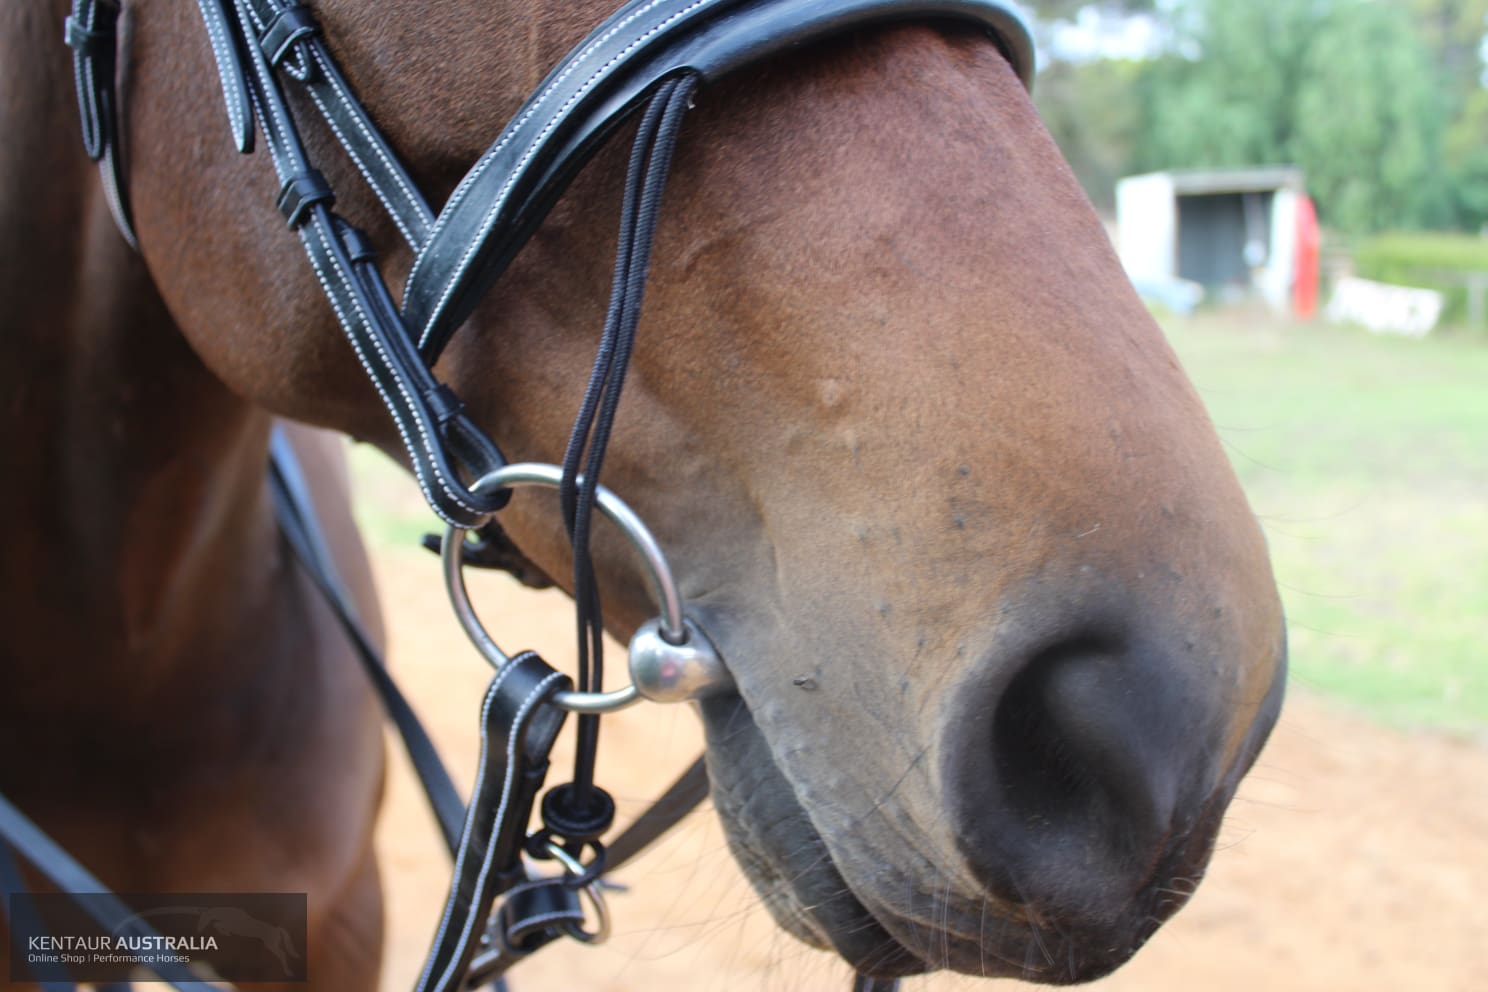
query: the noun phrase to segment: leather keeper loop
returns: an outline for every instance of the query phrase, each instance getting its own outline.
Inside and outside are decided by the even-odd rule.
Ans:
[[[115,39],[115,31],[112,21],[100,18],[100,26],[95,29],[89,29],[72,17],[65,18],[64,35],[65,43],[82,57],[93,58],[113,50]]]
[[[277,68],[288,55],[295,43],[303,39],[320,33],[320,28],[309,8],[302,4],[280,9],[262,33],[260,44],[270,64]]]
[[[446,384],[441,383],[424,394],[424,398],[428,405],[430,411],[441,426],[445,424],[452,418],[460,414],[464,409],[463,403],[459,398]]]
[[[353,263],[376,262],[377,253],[374,245],[364,232],[348,223],[337,224],[337,230],[348,257]]]
[[[276,201],[276,206],[292,228],[299,228],[308,218],[309,209],[317,203],[334,203],[334,193],[320,172],[312,170],[307,173],[291,177],[283,186]]]
[[[498,941],[505,952],[519,959],[526,956],[565,933],[565,925],[583,926],[584,914],[576,893],[557,881],[544,884],[528,885],[515,889],[501,905],[496,928]]]

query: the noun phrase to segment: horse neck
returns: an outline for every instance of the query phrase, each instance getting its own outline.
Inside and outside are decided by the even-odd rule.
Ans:
[[[5,545],[0,621],[7,633],[0,651],[0,679],[26,685],[27,706],[45,709],[49,697],[80,704],[126,705],[131,693],[159,691],[188,662],[196,679],[208,677],[213,647],[232,632],[233,608],[263,586],[271,523],[262,486],[268,419],[231,395],[202,367],[179,334],[140,260],[114,229],[96,173],[79,145],[68,60],[55,35],[59,21],[8,5],[0,14],[0,61],[27,98],[0,100],[1,126],[19,153],[0,157],[0,230],[30,233],[25,248],[0,265],[0,307],[6,315],[6,359],[0,363],[0,442],[8,468],[0,496],[0,527]],[[98,689],[79,694],[83,681]]]

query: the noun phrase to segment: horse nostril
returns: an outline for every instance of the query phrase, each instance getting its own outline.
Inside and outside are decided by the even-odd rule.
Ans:
[[[1011,678],[987,685],[978,700],[972,692],[957,703],[960,712],[947,729],[943,751],[952,817],[966,862],[993,894],[1010,901],[1095,918],[1114,918],[1149,881],[1172,840],[1213,789],[1223,719],[1166,654],[1112,646],[1102,641],[1073,639],[1034,653]]]
[[[1118,827],[1110,836],[1140,847],[1157,842],[1166,831],[1172,812],[1173,790],[1160,755],[1149,754],[1153,727],[1148,721],[1162,719],[1142,697],[1147,690],[1118,654],[1106,652],[1093,645],[1068,645],[1039,655],[1014,679],[997,705],[992,728],[993,761],[1002,799],[1014,814],[1057,832],[1091,833],[1101,828]]]

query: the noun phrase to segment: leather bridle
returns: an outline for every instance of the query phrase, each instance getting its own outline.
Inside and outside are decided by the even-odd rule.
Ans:
[[[613,818],[613,804],[591,780],[599,714],[644,698],[665,701],[695,698],[730,687],[729,674],[705,633],[688,618],[658,542],[620,500],[597,483],[639,315],[657,210],[679,124],[691,93],[733,71],[803,44],[867,26],[903,20],[956,22],[985,28],[1027,85],[1033,73],[1033,46],[1021,16],[1002,0],[629,0],[558,63],[435,214],[340,72],[310,9],[293,0],[198,0],[220,80],[231,137],[239,151],[250,153],[259,137],[281,183],[275,205],[299,238],[325,295],[398,430],[416,479],[431,508],[450,526],[443,543],[447,583],[457,614],[477,648],[497,669],[482,710],[483,754],[475,794],[467,807],[445,782],[427,785],[457,857],[450,898],[418,990],[448,990],[497,977],[514,961],[564,933],[592,940],[577,893],[589,892],[602,913],[597,881],[606,864],[600,839]],[[528,240],[569,183],[610,133],[641,114],[626,192],[612,301],[593,375],[563,466],[511,465],[431,368],[452,336]],[[508,657],[481,626],[465,596],[461,567],[467,531],[489,525],[518,484],[559,488],[574,550],[581,657],[578,687],[529,651]],[[136,242],[118,136],[116,8],[93,0],[75,0],[65,39],[72,46],[86,151],[101,163],[109,204],[126,239]],[[599,651],[600,611],[587,550],[588,522],[595,508],[617,523],[645,560],[661,616],[639,630],[629,649],[633,686],[603,693]],[[334,211],[335,194],[303,145],[284,89],[301,86],[414,253],[400,304],[388,290],[369,239]],[[543,829],[526,834],[552,744],[567,710],[581,713],[575,782],[550,790],[542,800]],[[331,567],[316,560],[313,522],[296,521],[291,505],[285,529],[312,569]],[[567,868],[556,880],[528,877],[523,855],[558,858]]]

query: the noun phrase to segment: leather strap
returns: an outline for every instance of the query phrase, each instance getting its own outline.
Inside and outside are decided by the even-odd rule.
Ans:
[[[961,21],[990,31],[1026,82],[1032,75],[1032,47],[1021,19],[998,0],[630,0],[561,63],[461,183],[437,219],[346,83],[309,12],[293,0],[198,0],[221,78],[230,127],[239,149],[251,148],[255,112],[282,185],[281,203],[362,365],[396,424],[420,487],[431,506],[446,521],[466,527],[482,524],[507,500],[507,493],[474,494],[466,484],[505,463],[499,450],[466,416],[457,399],[428,372],[446,342],[529,237],[561,192],[601,142],[664,79],[684,72],[709,82],[748,62],[850,28],[907,18]],[[275,72],[299,80],[416,253],[399,313],[361,233],[331,212],[329,191],[317,187]],[[88,14],[96,0],[74,0]],[[85,85],[80,71],[79,95],[97,91]]]
[[[467,809],[426,731],[388,671],[377,649],[373,646],[342,583],[325,540],[301,464],[283,430],[276,426],[270,436],[270,484],[278,522],[286,540],[340,622],[397,729],[452,856],[459,854]],[[506,894],[496,920],[503,953],[481,976],[481,982],[496,978],[511,964],[586,921],[571,880],[563,877],[522,882]],[[700,755],[680,778],[606,848],[605,871],[622,866],[698,806],[708,795],[707,767]],[[4,870],[5,847],[0,844],[0,889],[20,890],[7,884]]]
[[[379,651],[371,642],[335,567],[334,560],[327,547],[302,468],[283,430],[276,426],[271,436],[270,486],[281,532],[342,626],[399,734],[451,855],[457,851],[467,809],[425,728],[387,670]]]
[[[427,371],[451,335],[533,232],[564,188],[597,147],[663,79],[685,72],[711,82],[739,66],[831,34],[900,19],[939,19],[979,25],[994,37],[1026,83],[1032,78],[1033,50],[1025,24],[1003,0],[629,0],[560,63],[461,184],[437,219],[347,84],[308,9],[293,0],[197,0],[217,66],[233,142],[242,152],[252,149],[255,113],[283,188],[281,202],[354,349],[396,424],[425,497],[443,520],[467,527],[483,524],[508,496],[500,493],[475,494],[466,484],[505,463],[498,449],[465,415],[457,400]],[[400,314],[360,233],[330,212],[330,196],[305,184],[316,175],[304,152],[275,71],[299,80],[416,254]],[[65,34],[72,45],[85,148],[101,162],[110,207],[125,237],[135,244],[123,174],[114,83],[113,8],[92,0],[76,0]]]
[[[11,848],[63,894],[87,894],[76,903],[101,926],[111,933],[125,933],[164,946],[164,938],[152,927],[112,893],[102,882],[62,848],[4,796],[0,794],[0,841]],[[160,961],[148,966],[163,984],[182,992],[187,988],[199,988],[207,978],[190,966]]]
[[[551,701],[554,693],[571,688],[572,682],[530,651],[512,658],[492,679],[482,708],[481,753],[475,788],[467,814],[446,906],[416,992],[452,992],[462,988],[496,896],[524,880],[521,856],[526,827],[548,767],[548,754],[566,713]]]
[[[416,479],[429,503],[445,520],[468,527],[482,523],[510,497],[506,493],[473,494],[464,476],[479,477],[505,463],[500,451],[468,418],[460,402],[437,380],[419,358],[376,267],[375,257],[365,236],[331,212],[329,197],[318,187],[272,65],[257,41],[259,24],[248,0],[234,0],[237,34],[256,41],[243,45],[250,76],[247,84],[268,153],[283,186],[280,202],[299,236],[324,291],[367,374],[384,401],[408,451]],[[319,43],[312,35],[292,43],[300,47]]]
[[[83,144],[89,157],[99,163],[105,197],[117,227],[131,247],[138,248],[128,200],[120,142],[119,119],[116,85],[118,8],[91,0],[74,0],[71,14],[64,22],[64,40],[73,51],[75,87],[79,106]]]
[[[283,69],[303,85],[319,111],[411,247],[421,249],[435,216],[385,138],[372,122],[324,45],[318,24],[309,8],[292,0],[248,0],[243,6],[253,21],[255,41],[272,66]]]
[[[1023,21],[1003,3],[974,0],[630,0],[580,44],[552,72],[452,194],[407,279],[403,311],[425,361],[433,362],[451,335],[523,245],[585,161],[665,77],[690,73],[709,83],[748,63],[755,63],[794,46],[853,29],[905,19],[957,21],[981,26],[995,37],[1026,84],[1033,78],[1033,48]]]
[[[679,822],[709,796],[709,782],[705,759],[701,754],[659,798],[612,842],[607,845],[606,872],[613,871],[629,861]]]

